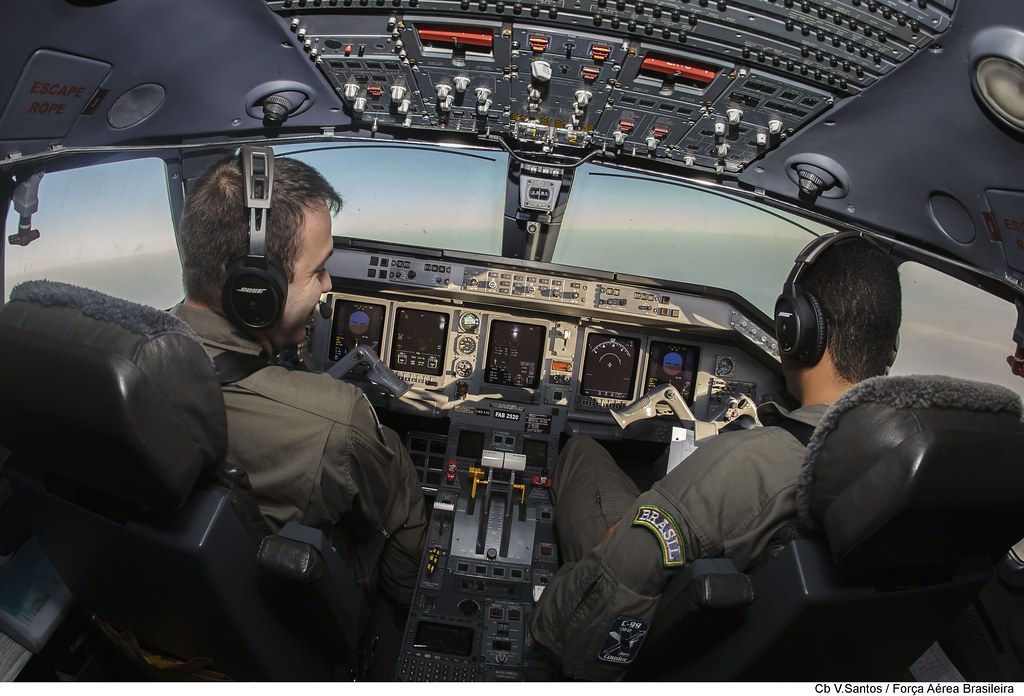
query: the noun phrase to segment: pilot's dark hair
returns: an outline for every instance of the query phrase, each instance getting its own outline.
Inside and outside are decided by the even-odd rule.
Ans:
[[[217,162],[203,173],[186,197],[179,229],[185,296],[221,313],[222,281],[227,264],[233,259],[248,253],[249,212],[245,206],[241,158],[235,154]],[[295,232],[302,224],[307,210],[316,210],[319,205],[326,204],[332,216],[342,208],[342,198],[316,169],[300,161],[287,158],[275,158],[270,212],[267,217],[267,251],[276,257],[283,267],[288,283],[293,280],[299,239]]]
[[[819,300],[827,327],[827,346],[837,373],[846,380],[855,383],[868,378],[885,374],[895,347],[901,322],[901,288],[898,270],[878,246],[860,237],[851,237],[829,246],[807,269],[800,282],[801,287]]]

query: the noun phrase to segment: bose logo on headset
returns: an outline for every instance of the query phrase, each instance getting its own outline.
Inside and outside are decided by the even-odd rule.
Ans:
[[[242,148],[241,155],[246,208],[249,214],[248,248],[245,253],[232,259],[226,267],[222,290],[222,304],[226,317],[240,328],[259,330],[270,328],[280,319],[286,300],[288,286],[283,266],[266,248],[266,230],[273,188],[274,155],[272,148],[247,145]]]

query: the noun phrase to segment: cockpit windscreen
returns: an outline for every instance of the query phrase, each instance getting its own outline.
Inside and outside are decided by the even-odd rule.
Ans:
[[[330,341],[329,360],[338,361],[358,345],[367,346],[379,354],[383,332],[385,313],[385,306],[343,299],[338,299],[333,307],[334,324]]]
[[[486,369],[484,375],[484,381],[490,384],[530,388],[536,388],[539,384],[541,363],[545,337],[545,327],[532,324],[496,320],[491,322],[486,358]]]
[[[649,357],[644,386],[645,393],[657,386],[668,383],[673,384],[686,401],[692,405],[696,379],[696,372],[699,359],[699,347],[660,341],[650,341]]]
[[[586,352],[581,383],[581,394],[595,398],[627,399],[631,398],[635,383],[638,351],[640,342],[638,338],[595,333],[587,335]]]
[[[391,350],[390,365],[393,369],[438,377],[443,371],[449,320],[449,314],[402,307],[398,309],[395,321],[395,327]]]

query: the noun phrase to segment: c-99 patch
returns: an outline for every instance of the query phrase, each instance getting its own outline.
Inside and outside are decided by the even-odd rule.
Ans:
[[[642,526],[654,533],[661,547],[663,568],[682,567],[685,562],[684,544],[678,526],[670,515],[659,507],[645,505],[638,508],[631,526]]]
[[[605,639],[597,654],[598,660],[621,665],[629,665],[635,660],[650,629],[650,622],[639,618],[620,615],[613,619],[609,626]]]

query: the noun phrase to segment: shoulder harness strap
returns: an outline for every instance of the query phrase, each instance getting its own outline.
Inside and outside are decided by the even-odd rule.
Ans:
[[[229,384],[246,378],[268,365],[260,356],[247,355],[230,351],[225,351],[212,358],[218,379],[221,385]]]

